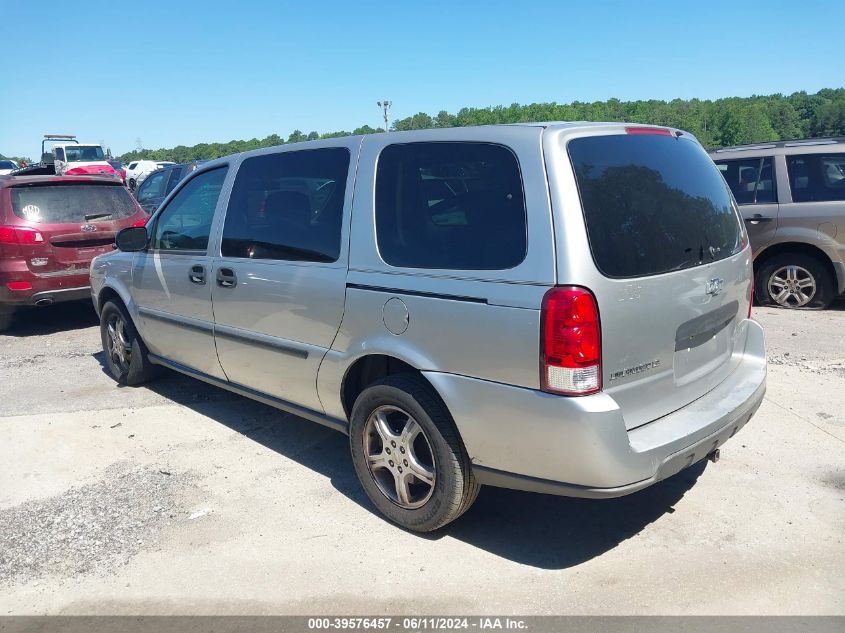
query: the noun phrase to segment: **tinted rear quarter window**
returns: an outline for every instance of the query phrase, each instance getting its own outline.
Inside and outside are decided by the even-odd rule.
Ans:
[[[787,169],[794,202],[808,202],[845,200],[845,153],[839,154],[823,154],[795,155],[786,157]]]
[[[527,243],[527,224],[522,182],[517,158],[508,148],[494,144],[445,142],[441,143],[415,143],[390,145],[381,152],[377,165],[375,206],[378,249],[382,259],[391,266],[430,269],[477,270],[501,270],[515,267],[525,259]]]
[[[221,248],[223,257],[324,262],[336,262],[340,253],[344,198],[351,153],[345,148],[325,148],[321,149],[285,152],[245,158],[238,171],[226,215]]]
[[[698,144],[682,137],[646,134],[596,136],[573,139],[567,146],[575,172],[587,227],[590,246],[597,267],[606,276],[620,278],[647,276],[694,266],[726,258],[740,250],[743,230],[724,180],[711,160]]]
[[[96,218],[97,222],[126,218],[136,213],[137,209],[129,193],[122,186],[98,185],[48,185],[25,187],[15,187],[11,189],[13,211],[19,218],[38,223],[81,223],[86,221],[85,217],[107,213],[109,215]]]

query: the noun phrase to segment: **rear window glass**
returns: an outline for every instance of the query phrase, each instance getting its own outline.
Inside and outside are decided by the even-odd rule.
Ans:
[[[569,141],[568,148],[575,172],[587,227],[590,245],[596,265],[604,275],[619,278],[646,276],[682,269],[726,258],[740,250],[743,230],[726,184],[719,171],[701,147],[693,141],[664,135],[611,135],[580,138]]]
[[[392,266],[431,269],[479,270],[509,269],[522,262],[526,254],[526,214],[521,177],[516,157],[506,147],[481,143],[443,143],[396,144],[386,147],[379,157],[376,181],[376,220],[379,252],[384,261]]]
[[[786,157],[788,173],[794,202],[812,202],[845,200],[845,154],[814,154],[810,155],[795,155]]]
[[[136,213],[137,209],[128,191],[122,186],[108,185],[49,185],[50,186],[15,187],[11,189],[12,207],[15,215],[25,220],[38,223],[79,223],[96,220],[101,221],[115,220],[128,217]]]

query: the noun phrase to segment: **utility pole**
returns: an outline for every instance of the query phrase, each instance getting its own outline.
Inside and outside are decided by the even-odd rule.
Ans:
[[[385,100],[383,101],[378,101],[377,105],[383,109],[384,123],[384,128],[385,132],[389,132],[389,111],[393,101]]]

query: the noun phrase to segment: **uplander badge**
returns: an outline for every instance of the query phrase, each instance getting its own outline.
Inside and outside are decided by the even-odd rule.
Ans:
[[[652,361],[628,368],[612,372],[610,376],[610,381],[636,374],[656,368],[660,365],[660,360],[657,359]]]

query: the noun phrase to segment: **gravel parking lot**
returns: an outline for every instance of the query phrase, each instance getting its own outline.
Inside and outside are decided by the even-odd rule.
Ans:
[[[462,613],[563,614],[845,614],[845,302],[824,313],[755,309],[767,333],[770,367],[767,398],[753,421],[724,448],[718,464],[701,464],[638,494],[611,501],[576,500],[485,488],[476,504],[460,521],[426,538],[396,529],[375,514],[356,481],[343,435],[180,376],[167,374],[147,388],[118,388],[102,369],[98,327],[90,305],[72,305],[28,313],[0,341],[0,614],[342,613],[447,614]]]

